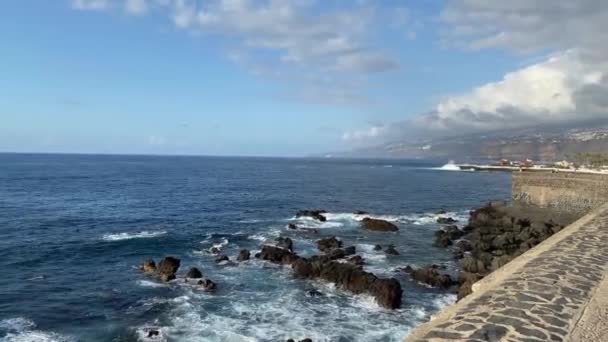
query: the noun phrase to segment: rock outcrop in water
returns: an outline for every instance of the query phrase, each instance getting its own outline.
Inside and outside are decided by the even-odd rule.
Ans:
[[[326,218],[323,214],[327,213],[327,211],[323,210],[301,210],[296,213],[296,218],[304,217],[308,217],[312,218],[321,222],[326,222]]]
[[[151,259],[149,259],[145,261],[144,262],[140,269],[144,272],[148,273],[152,273],[156,272],[157,268],[156,267],[155,261]]]
[[[279,237],[275,239],[277,247],[283,248],[293,252],[293,243],[292,239],[283,237]]]
[[[417,269],[407,266],[404,270],[405,272],[410,274],[411,278],[416,281],[429,285],[433,287],[437,287],[445,289],[452,287],[455,283],[452,279],[450,275],[440,273],[438,265],[431,265]]]
[[[397,231],[400,229],[396,225],[390,222],[385,220],[377,219],[366,217],[361,222],[361,226],[367,230],[387,232]]]
[[[333,237],[324,238],[317,241],[317,246],[320,251],[324,252],[328,252],[332,250],[333,249],[341,248],[342,246],[342,241],[338,240],[335,236],[331,236]]]
[[[374,274],[364,271],[360,268],[352,264],[333,261],[323,256],[315,256],[310,258],[298,258],[292,265],[293,270],[296,277],[307,279],[313,279],[318,278],[336,284],[338,287],[356,294],[367,293],[373,296],[380,305],[386,308],[393,309],[399,308],[401,304],[402,289],[399,282],[395,278],[387,279],[378,278]]]
[[[175,275],[180,266],[180,259],[170,256],[168,256],[161,260],[158,264],[157,268],[157,272],[161,280],[165,281],[169,281],[175,279]]]
[[[250,251],[246,249],[242,249],[239,253],[237,257],[237,261],[242,262],[242,261],[246,261],[250,259]]]
[[[193,279],[197,279],[202,278],[203,274],[202,273],[199,269],[195,267],[191,267],[188,271],[185,276],[187,278]]]
[[[356,294],[365,293],[372,295],[381,306],[392,309],[399,308],[401,304],[402,289],[399,283],[396,279],[384,279],[376,277],[374,274],[364,271],[358,266],[350,263],[338,262],[334,260],[347,256],[345,250],[341,248],[330,249],[325,255],[315,256],[308,258],[303,258],[289,250],[273,246],[264,245],[256,257],[265,260],[278,264],[291,265],[296,277],[306,279],[321,279],[336,284],[338,287]]]

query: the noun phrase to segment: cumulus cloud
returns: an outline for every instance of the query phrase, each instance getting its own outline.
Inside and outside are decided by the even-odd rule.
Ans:
[[[537,63],[506,73],[501,80],[486,83],[463,93],[446,96],[430,111],[390,125],[384,131],[384,138],[388,140],[409,135],[414,132],[425,135],[449,134],[497,130],[530,126],[560,124],[574,125],[592,120],[608,120],[608,36],[602,33],[608,31],[608,1],[602,0],[514,0],[506,2],[501,0],[449,0],[441,14],[441,21],[445,26],[442,40],[449,46],[458,46],[470,49],[499,49],[526,57],[531,53],[548,55]]]
[[[200,4],[184,0],[174,0],[173,20],[178,27],[217,33],[233,39],[246,49],[272,50],[279,53],[279,62],[305,67],[312,67],[326,69],[330,71],[341,71],[363,73],[383,72],[398,67],[398,63],[386,53],[370,48],[366,43],[374,12],[369,7],[355,6],[321,14],[316,12],[319,1],[259,1],[237,0],[213,0]]]
[[[290,97],[297,96],[306,101],[357,105],[367,102],[367,88],[361,87],[354,93],[353,88],[339,89],[343,84],[351,84],[352,80],[394,70],[399,68],[399,61],[372,41],[382,25],[398,29],[404,28],[409,19],[406,7],[398,7],[394,11],[386,10],[374,2],[364,1],[336,3],[329,6],[325,0],[296,0],[290,1],[268,0],[72,0],[75,8],[84,9],[108,9],[112,1],[112,8],[121,6],[129,14],[142,14],[153,11],[167,16],[177,28],[204,36],[214,35],[223,37],[224,47],[230,49],[227,57],[257,76],[266,77],[288,84],[287,88],[293,88],[295,83],[299,87],[291,91]],[[317,77],[327,76],[336,82],[321,84],[309,81],[310,76]],[[381,22],[384,17],[392,18],[386,23]]]
[[[342,139],[346,141],[355,142],[359,142],[363,141],[366,142],[384,136],[387,132],[388,127],[381,125],[375,125],[366,129],[343,133]]]
[[[557,54],[540,63],[506,74],[502,80],[480,86],[462,95],[450,96],[439,102],[434,110],[418,117],[413,122],[429,130],[490,130],[528,126],[540,124],[574,123],[596,118],[608,117],[604,99],[608,98],[608,94],[605,87],[608,69],[606,63],[588,63],[577,49]]]

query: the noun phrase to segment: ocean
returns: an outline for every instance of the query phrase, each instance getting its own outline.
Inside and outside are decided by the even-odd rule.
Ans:
[[[441,164],[427,161],[143,156],[0,154],[0,341],[280,341],[309,338],[315,341],[401,341],[411,329],[456,299],[454,294],[420,285],[394,269],[408,265],[440,264],[453,271],[456,266],[449,251],[432,246],[439,209],[464,224],[469,210],[490,201],[510,198],[510,175],[506,173],[460,172],[441,169]],[[254,259],[232,265],[217,264],[208,250],[214,246],[233,259],[243,247],[255,253],[263,243],[283,235],[293,239],[295,252],[303,256],[318,254],[315,240],[334,235],[356,248],[367,264],[363,268],[381,277],[396,277],[403,287],[403,306],[397,310],[381,309],[370,296],[349,294],[325,282],[294,279],[289,269]],[[182,259],[178,279],[166,284],[137,270],[148,257],[158,261],[168,254]],[[396,223],[401,229],[397,233],[368,232],[359,227],[357,209]],[[219,285],[215,292],[205,292],[180,277],[192,265]],[[300,209],[327,209],[327,222],[294,218]],[[387,256],[373,246],[394,244],[401,255]],[[317,229],[317,234],[287,229],[289,223]],[[149,328],[160,330],[159,337],[145,337]],[[322,295],[309,295],[313,288]]]

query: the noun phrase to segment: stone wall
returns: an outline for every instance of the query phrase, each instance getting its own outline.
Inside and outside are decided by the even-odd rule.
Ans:
[[[557,210],[570,213],[578,213],[583,214],[608,202],[608,175],[583,173],[563,172],[552,173],[550,172],[537,172],[526,171],[522,172],[513,172],[512,197],[515,202],[524,204],[557,209]]]
[[[405,342],[483,341],[608,341],[608,247],[608,203],[593,211],[476,283],[473,287],[473,293],[438,313],[432,320],[414,329],[407,338]]]

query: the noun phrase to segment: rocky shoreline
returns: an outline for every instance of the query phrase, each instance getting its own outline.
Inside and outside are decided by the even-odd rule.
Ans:
[[[459,269],[457,274],[447,272],[439,265],[430,265],[418,268],[407,265],[394,269],[395,275],[405,275],[416,282],[457,294],[458,300],[471,293],[473,284],[557,232],[575,219],[558,217],[551,213],[515,207],[503,202],[492,202],[480,208],[471,211],[468,221],[463,224],[451,217],[447,217],[444,211],[438,212],[436,223],[442,226],[434,235],[434,247],[451,249]],[[317,279],[335,284],[338,288],[354,294],[367,294],[373,297],[379,305],[387,309],[398,309],[402,306],[403,289],[397,278],[382,278],[364,270],[365,259],[357,253],[356,246],[344,246],[342,240],[335,236],[320,236],[316,243],[319,254],[308,257],[298,256],[290,237],[280,236],[273,241],[266,241],[253,256],[257,259],[290,268],[294,277],[298,279]],[[140,268],[143,272],[165,282],[175,280],[181,262],[178,258],[167,256],[157,264],[152,260],[146,260]],[[357,211],[363,217],[359,220],[361,229],[388,234],[399,231],[399,227],[392,222],[370,217],[365,212]],[[220,248],[214,247],[207,251],[219,265],[229,266],[249,261],[253,253],[243,248],[233,259],[223,254]],[[211,280],[203,278],[203,272],[192,266],[183,277],[186,283],[192,281],[193,285],[205,291],[213,291],[219,286]],[[325,210],[301,210],[295,217],[306,217],[322,222],[326,221]],[[398,249],[393,245],[381,246],[376,244],[374,251],[382,251],[387,255],[399,255]],[[294,231],[318,235],[319,231],[290,223],[287,228]],[[159,332],[152,329],[148,337],[153,337]]]
[[[471,293],[473,284],[561,230],[569,224],[575,221],[578,217],[540,208],[517,206],[504,202],[491,202],[480,208],[472,210],[467,223],[459,227],[455,220],[445,219],[437,220],[444,225],[440,230],[436,231],[434,245],[440,248],[449,248],[453,253],[455,259],[458,263],[459,271],[457,275],[443,274],[437,265],[431,265],[416,269],[409,266],[399,270],[410,274],[413,280],[435,287],[446,289],[457,293],[459,300]]]

